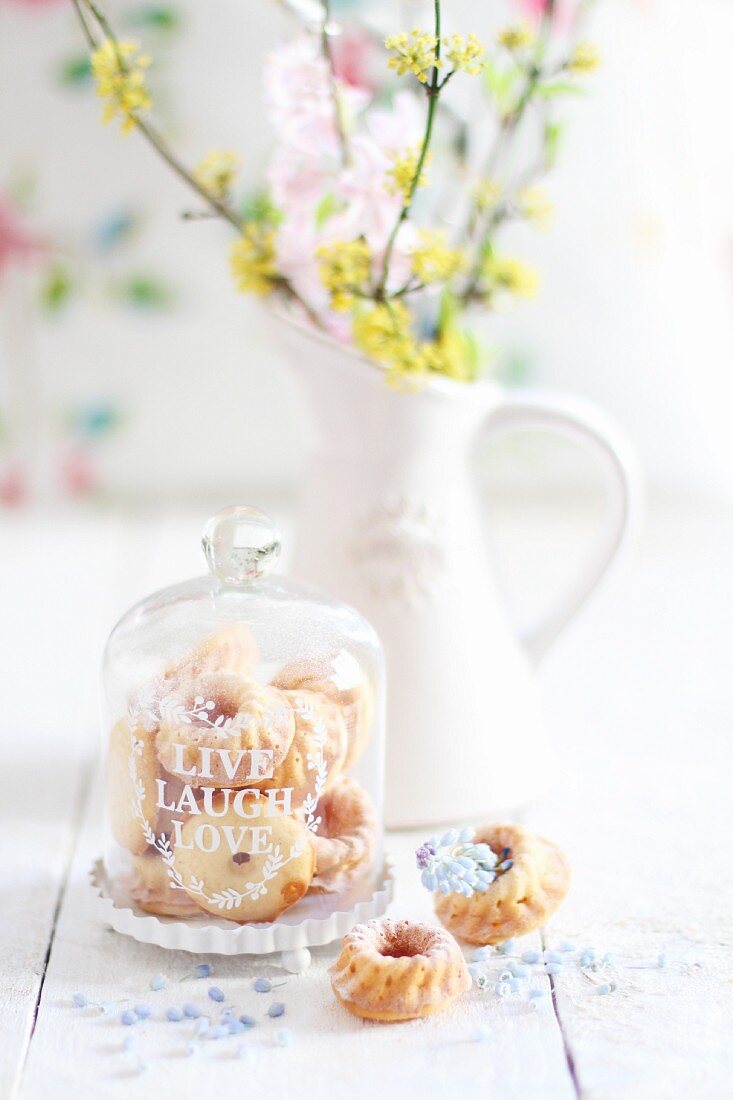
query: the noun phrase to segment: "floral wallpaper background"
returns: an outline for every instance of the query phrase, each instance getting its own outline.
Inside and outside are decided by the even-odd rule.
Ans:
[[[78,501],[158,501],[257,490],[290,491],[300,473],[304,433],[295,395],[259,324],[257,304],[237,296],[228,277],[224,227],[180,220],[189,197],[135,138],[101,127],[82,40],[68,0],[0,0],[0,508]],[[599,0],[592,33],[605,60],[591,95],[571,108],[566,150],[549,190],[557,211],[552,233],[522,244],[543,275],[539,299],[497,319],[504,381],[550,384],[588,395],[618,417],[638,446],[653,487],[733,495],[733,440],[726,419],[733,345],[733,142],[726,116],[728,47],[733,38],[733,5],[727,0],[702,0],[692,9],[681,0]],[[150,75],[159,121],[192,163],[215,145],[240,149],[253,189],[262,178],[268,150],[267,126],[260,108],[262,59],[292,28],[291,18],[277,0],[218,0],[214,6],[183,0],[167,3],[109,0],[118,26],[144,42],[157,61]],[[542,4],[542,0],[509,0],[480,11],[467,0],[450,4],[456,21],[488,37],[507,19]],[[339,14],[364,16],[392,29],[410,26],[427,1],[340,2]],[[358,34],[347,40],[342,64],[360,65]]]

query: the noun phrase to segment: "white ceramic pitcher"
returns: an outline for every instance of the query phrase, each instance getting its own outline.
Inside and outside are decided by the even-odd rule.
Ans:
[[[360,610],[379,632],[386,652],[388,677],[386,787],[386,824],[401,827],[495,815],[524,806],[546,787],[553,765],[541,721],[532,668],[597,584],[619,550],[629,527],[636,486],[634,455],[608,419],[584,401],[539,391],[508,391],[492,381],[466,384],[437,376],[417,392],[403,393],[386,384],[383,372],[358,353],[283,318],[273,318],[273,333],[304,393],[315,427],[311,463],[302,495],[296,539],[294,574],[327,590]],[[481,514],[470,471],[471,450],[477,434],[528,428],[554,431],[594,448],[602,459],[609,475],[609,522],[591,567],[559,607],[525,639],[516,640],[506,622],[490,566]]]

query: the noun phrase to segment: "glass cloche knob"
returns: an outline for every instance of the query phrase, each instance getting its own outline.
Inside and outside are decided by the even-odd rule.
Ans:
[[[244,506],[231,506],[220,511],[207,522],[203,532],[202,545],[210,571],[227,585],[242,585],[256,579],[271,568],[278,558],[281,547],[280,532],[270,517],[256,508]]]

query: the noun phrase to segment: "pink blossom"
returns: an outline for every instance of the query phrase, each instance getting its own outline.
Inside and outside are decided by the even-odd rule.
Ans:
[[[0,195],[0,275],[15,262],[21,262],[45,251],[46,247],[43,241],[26,230],[13,206]]]
[[[287,217],[278,230],[276,246],[279,271],[288,278],[299,295],[315,310],[320,314],[328,310],[329,296],[320,278],[319,265],[316,252],[325,239],[316,229],[314,217],[305,216]]]
[[[24,470],[17,464],[8,467],[0,473],[0,503],[9,506],[18,506],[24,503],[28,496],[28,484]]]
[[[71,495],[81,497],[89,495],[98,488],[98,480],[91,457],[83,448],[73,446],[61,460],[59,473],[63,486]]]
[[[375,142],[385,151],[400,150],[417,145],[423,138],[426,120],[426,105],[413,93],[407,90],[396,93],[389,108],[375,108],[370,111],[366,119],[367,127]]]
[[[578,0],[560,0],[556,3],[552,19],[555,24],[567,26],[572,20],[577,12]],[[548,9],[548,0],[516,0],[517,5],[525,16],[535,21],[539,21]]]
[[[312,156],[300,155],[290,149],[280,147],[275,153],[268,169],[267,176],[275,203],[280,208],[291,215],[303,214],[309,211],[313,214],[318,204],[329,191],[341,162],[334,157],[312,155]]]
[[[375,40],[367,31],[360,27],[351,27],[331,41],[331,51],[336,75],[344,84],[367,89],[373,92],[378,84],[375,72],[377,64],[383,65],[383,54],[377,49]]]
[[[302,36],[270,54],[265,66],[265,101],[269,116],[282,142],[303,155],[323,155],[337,157],[339,153],[339,137],[332,91],[329,80],[328,68],[315,39],[309,36]],[[347,121],[364,107],[369,98],[367,90],[339,83],[341,108]]]

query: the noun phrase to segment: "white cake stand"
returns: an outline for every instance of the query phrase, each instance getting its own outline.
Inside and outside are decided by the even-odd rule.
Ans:
[[[100,916],[112,928],[141,942],[155,944],[164,948],[206,954],[237,955],[244,954],[259,955],[282,951],[283,967],[296,972],[305,969],[310,961],[308,948],[327,944],[343,937],[355,924],[383,915],[393,897],[393,864],[386,858],[380,874],[368,883],[357,884],[348,894],[310,894],[275,922],[256,924],[239,924],[222,919],[181,920],[147,913],[130,903],[129,898],[115,891],[108,879],[101,859],[95,860],[88,875],[97,898]]]

